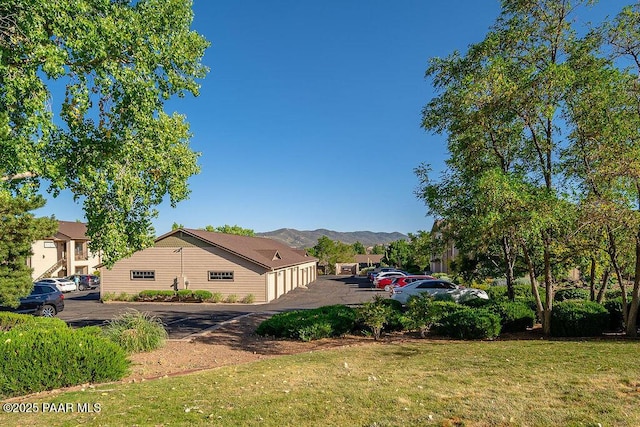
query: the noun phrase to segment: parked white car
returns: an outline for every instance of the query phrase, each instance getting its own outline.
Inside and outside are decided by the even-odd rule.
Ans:
[[[72,281],[68,279],[64,278],[45,278],[37,281],[36,284],[47,284],[54,285],[62,292],[69,292],[77,290],[77,285]]]
[[[446,281],[438,279],[433,279],[429,280],[421,280],[410,283],[403,287],[397,287],[392,290],[391,298],[400,302],[405,305],[411,296],[417,296],[424,293],[427,293],[434,296],[447,294],[451,296],[454,301],[459,302],[475,298],[485,299],[489,299],[488,294],[482,290],[462,287]]]
[[[378,286],[378,281],[384,278],[394,277],[407,276],[407,274],[401,271],[389,271],[387,272],[382,272],[375,276],[374,281],[373,279],[374,286]]]

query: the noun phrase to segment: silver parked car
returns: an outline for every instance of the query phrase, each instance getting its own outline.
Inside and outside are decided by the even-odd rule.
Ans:
[[[426,280],[421,280],[410,283],[403,287],[393,288],[391,298],[400,302],[405,305],[411,296],[419,296],[420,294],[427,293],[434,296],[441,295],[450,295],[453,300],[457,302],[462,302],[474,298],[489,299],[488,295],[485,291],[477,289],[459,286],[447,281],[439,279],[430,279]]]

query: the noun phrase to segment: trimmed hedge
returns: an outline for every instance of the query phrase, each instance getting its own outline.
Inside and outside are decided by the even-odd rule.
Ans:
[[[608,327],[610,322],[608,310],[603,306],[595,302],[574,300],[568,300],[556,304],[551,313],[551,335],[558,337],[574,337],[597,336],[602,334]]]
[[[441,318],[439,323],[435,325],[435,333],[457,339],[492,339],[498,336],[501,330],[501,319],[497,314],[485,309],[477,309],[461,306],[462,309]]]
[[[24,314],[8,312],[0,312],[0,332],[12,330],[16,330],[26,331],[37,328],[41,329],[60,328],[65,329],[69,327],[63,320],[54,317],[50,318],[46,317],[41,317]]]
[[[3,398],[80,384],[120,380],[127,372],[129,363],[125,352],[120,346],[104,338],[87,331],[55,327],[50,329],[38,328],[29,331],[16,329],[0,334],[0,393]]]
[[[279,313],[264,321],[256,328],[256,334],[264,336],[272,336],[280,338],[290,338],[305,341],[309,341],[323,338],[343,335],[354,330],[356,323],[356,311],[352,308],[342,305],[331,305],[309,310],[299,310]]]
[[[507,301],[502,301],[497,303],[486,306],[486,309],[500,316],[501,320],[501,331],[506,332],[519,332],[524,331],[528,328],[533,327],[536,318],[536,314],[534,310],[532,310],[526,302],[518,301],[513,302]]]
[[[568,300],[587,300],[589,297],[589,291],[585,289],[573,288],[569,288],[565,289],[561,289],[556,292],[554,296],[554,301],[560,302]]]

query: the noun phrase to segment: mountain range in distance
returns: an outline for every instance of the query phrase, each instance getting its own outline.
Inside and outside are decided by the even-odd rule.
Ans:
[[[352,232],[340,232],[324,229],[299,231],[295,229],[284,228],[268,232],[255,233],[255,236],[271,238],[282,242],[292,247],[299,248],[309,248],[315,246],[320,237],[325,236],[332,240],[350,244],[357,242],[362,243],[366,248],[378,244],[386,244],[395,241],[408,239],[408,236],[398,232],[389,233],[385,232],[358,231]]]

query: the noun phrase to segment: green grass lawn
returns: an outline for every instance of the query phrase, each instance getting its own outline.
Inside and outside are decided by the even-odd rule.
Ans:
[[[24,399],[20,402],[73,403],[73,413],[0,414],[0,426],[68,425],[141,426],[223,425],[297,426],[301,425],[368,426],[436,425],[441,426],[622,426],[640,426],[640,341],[530,341],[456,342],[444,341],[404,344],[375,344],[302,354],[212,370],[189,375],[129,384],[106,384],[80,391]],[[75,403],[100,403],[100,413],[77,413]]]

